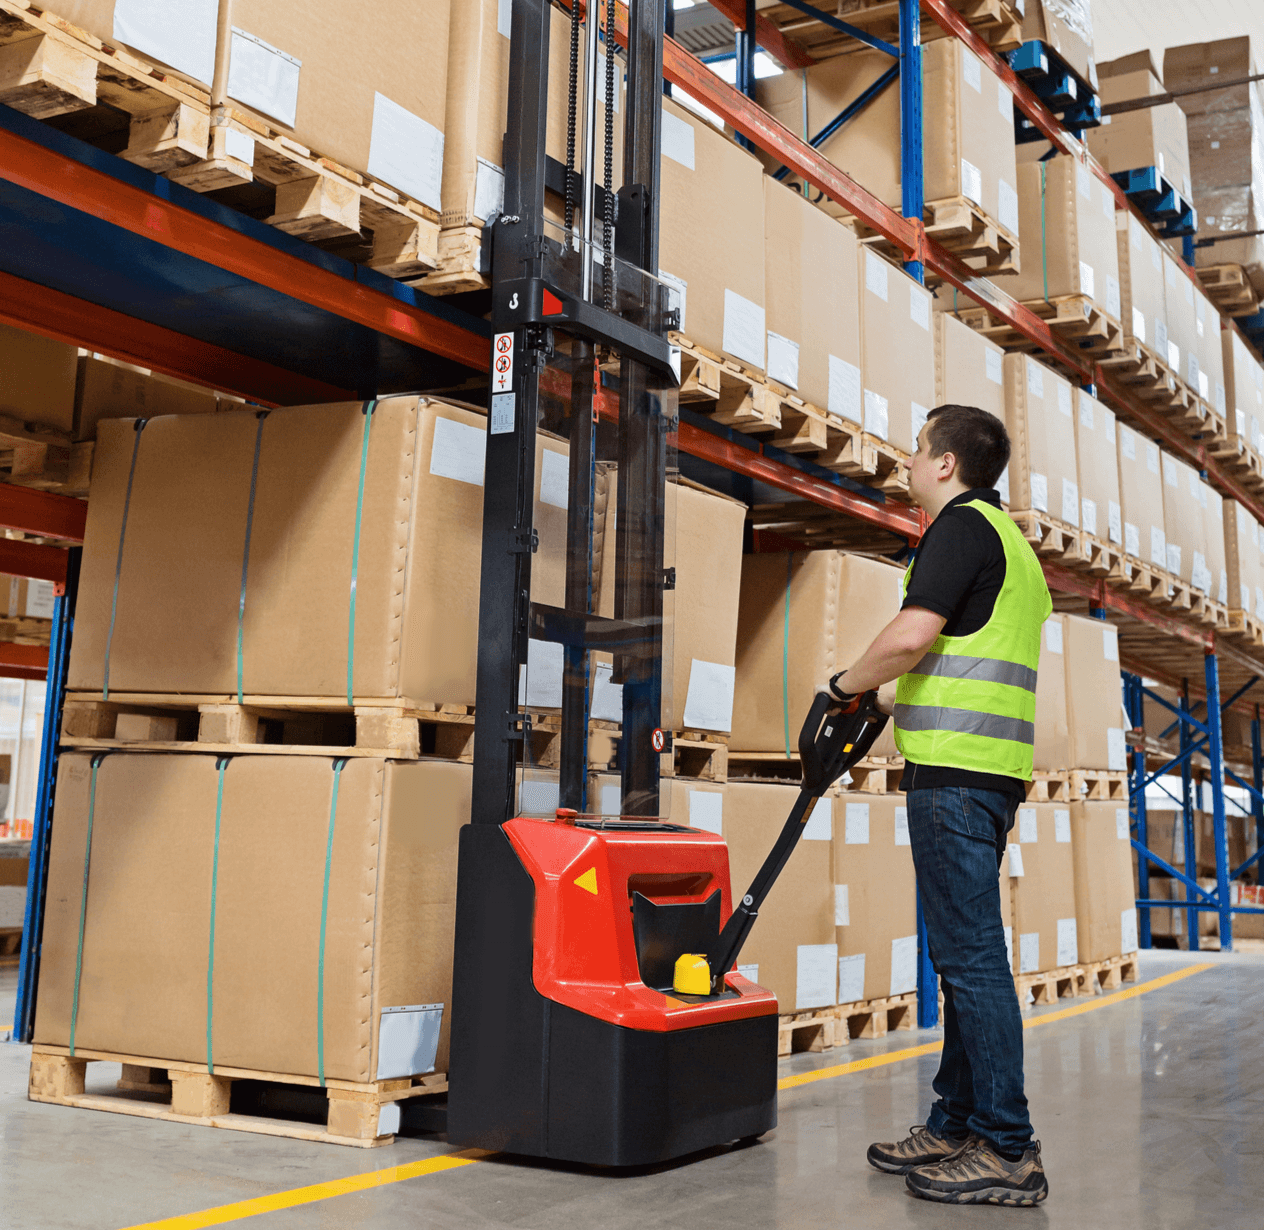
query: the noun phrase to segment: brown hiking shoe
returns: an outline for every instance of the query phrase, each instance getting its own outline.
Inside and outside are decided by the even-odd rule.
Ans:
[[[1035,1206],[1048,1196],[1048,1186],[1041,1161],[1039,1141],[1031,1141],[1019,1161],[1011,1162],[1002,1157],[986,1142],[976,1138],[950,1159],[909,1172],[906,1176],[906,1185],[912,1194],[923,1199],[948,1203],[989,1203],[1007,1206]]]
[[[867,1161],[876,1168],[889,1174],[907,1174],[915,1167],[945,1162],[959,1154],[974,1138],[969,1135],[959,1138],[938,1137],[923,1125],[911,1127],[909,1136],[900,1142],[871,1144],[867,1152]]]

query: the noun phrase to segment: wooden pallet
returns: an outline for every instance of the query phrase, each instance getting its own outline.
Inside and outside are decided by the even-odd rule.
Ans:
[[[1072,799],[1069,772],[1064,770],[1055,772],[1043,771],[1034,771],[1031,781],[1026,784],[1026,802],[1033,803],[1068,802]]]
[[[890,1031],[909,1031],[915,1028],[917,1015],[917,992],[909,993],[840,1005],[832,1009],[832,1013],[845,1028],[839,1041],[861,1038],[883,1038]]]
[[[28,1091],[29,1100],[180,1123],[365,1148],[391,1144],[400,1121],[399,1104],[403,1100],[447,1092],[446,1074],[373,1082],[327,1081],[323,1092],[327,1100],[324,1124],[269,1117],[264,1114],[234,1113],[230,1108],[232,1084],[237,1081],[265,1082],[269,1086],[286,1086],[320,1090],[318,1078],[218,1067],[212,1073],[203,1065],[77,1049],[73,1058],[67,1048],[36,1044],[32,1051]],[[122,1077],[113,1093],[85,1093],[86,1065],[93,1062],[122,1063]],[[153,1101],[153,1094],[165,1095],[166,1101]]]
[[[1256,648],[1264,648],[1264,624],[1251,613],[1243,610],[1232,609],[1228,610],[1228,634],[1244,645]]]
[[[456,227],[444,227],[437,238],[436,269],[419,281],[412,283],[432,295],[445,295],[490,289],[490,277],[480,271],[483,226],[475,224]]]
[[[1136,982],[1138,977],[1138,964],[1137,953],[1113,957],[1082,965],[1086,975],[1086,989],[1080,993],[1095,994],[1119,989],[1124,982]]]
[[[1260,299],[1242,266],[1232,263],[1198,267],[1195,271],[1209,298],[1224,314],[1235,317],[1255,315],[1260,309]]]
[[[46,646],[50,644],[52,620],[29,617],[0,617],[0,642],[27,645],[41,645]]]
[[[803,779],[801,765],[797,751],[788,756],[783,752],[740,752],[730,751],[728,755],[728,780],[756,780],[782,782],[797,784]],[[845,786],[847,792],[880,794],[898,793],[904,762],[902,757],[863,759],[849,771],[850,783]]]
[[[926,234],[983,276],[1020,271],[1018,238],[985,213],[975,202],[963,197],[926,202],[924,214]],[[862,241],[898,264],[905,258],[902,250],[854,217],[847,216],[847,221],[857,229]],[[941,278],[928,274],[927,285],[932,287],[942,283]]]
[[[1037,555],[1073,567],[1087,561],[1082,544],[1080,530],[1039,510],[1010,510],[1010,516],[1020,528]]]
[[[1108,771],[1081,769],[1073,769],[1070,773],[1071,800],[1111,801],[1127,803],[1128,798],[1128,777],[1126,771]]]
[[[1084,531],[1080,531],[1080,553],[1078,567],[1094,576],[1106,578],[1114,574],[1125,554],[1117,544],[1107,542]]]
[[[1222,469],[1234,476],[1247,489],[1258,494],[1264,491],[1264,462],[1245,437],[1230,432],[1224,440],[1215,441],[1209,445],[1208,451],[1218,462]]]
[[[1072,998],[1093,992],[1084,990],[1088,985],[1088,977],[1085,967],[1074,965],[1037,973],[1019,974],[1015,976],[1015,986],[1021,1008],[1025,1013],[1031,1007],[1048,1005],[1064,998]]]
[[[778,1056],[782,1057],[801,1052],[820,1052],[845,1043],[847,1039],[844,1023],[837,1019],[829,1008],[816,1012],[783,1014],[779,1017],[778,1034]]]
[[[22,934],[22,928],[1,928],[0,933],[0,968],[19,966]]]
[[[1045,321],[1064,341],[1093,356],[1108,355],[1124,350],[1123,328],[1088,296],[1078,294],[1059,297],[1026,301],[1023,305]],[[956,313],[959,319],[1009,352],[1038,353],[1041,347],[1005,322],[997,322],[985,308],[965,308]]]
[[[258,117],[231,106],[212,109],[207,92],[126,49],[108,45],[73,24],[18,0],[0,0],[0,47],[22,41],[31,45],[30,63],[19,79],[0,92],[0,101],[40,120],[91,110],[111,137],[127,140],[119,155],[200,193],[255,184],[275,191],[275,212],[265,221],[281,230],[313,241],[338,240],[372,231],[371,247],[363,263],[391,277],[415,278],[436,269],[440,214],[366,173],[355,171],[306,147]]]

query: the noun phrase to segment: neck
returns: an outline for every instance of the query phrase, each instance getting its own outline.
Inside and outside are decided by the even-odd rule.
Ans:
[[[922,505],[927,514],[932,520],[937,517],[946,505],[954,499],[970,490],[957,480],[934,490]]]

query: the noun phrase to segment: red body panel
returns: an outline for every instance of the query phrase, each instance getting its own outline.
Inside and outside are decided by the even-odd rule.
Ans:
[[[721,925],[732,910],[727,847],[721,837],[698,829],[675,833],[588,829],[562,822],[517,817],[503,827],[535,886],[533,982],[541,995],[591,1016],[632,1029],[664,1032],[777,1013],[774,994],[731,971],[726,978],[727,985],[739,997],[690,1004],[646,986],[639,976],[631,907],[633,888],[658,902],[704,901],[718,888],[721,893]]]

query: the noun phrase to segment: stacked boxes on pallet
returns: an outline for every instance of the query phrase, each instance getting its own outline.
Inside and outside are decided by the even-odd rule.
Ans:
[[[1116,215],[1117,255],[1120,271],[1121,295],[1121,322],[1126,336],[1130,336],[1143,348],[1145,353],[1166,367],[1169,363],[1166,291],[1163,247],[1134,213],[1121,211]]]
[[[1004,358],[1006,406],[1006,425],[1013,445],[1008,470],[1008,497],[1011,508],[1054,519],[1073,529],[1080,526],[1081,509],[1076,452],[1075,391],[1067,380],[1031,356],[1015,353]],[[1043,541],[1043,535],[1037,533],[1035,541]]]

